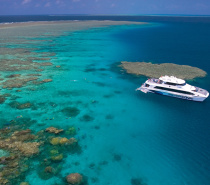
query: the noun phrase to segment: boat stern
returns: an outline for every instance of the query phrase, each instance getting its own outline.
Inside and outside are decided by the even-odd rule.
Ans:
[[[146,93],[149,91],[147,88],[145,83],[140,86],[140,87],[135,90],[138,91],[138,90],[143,92]]]

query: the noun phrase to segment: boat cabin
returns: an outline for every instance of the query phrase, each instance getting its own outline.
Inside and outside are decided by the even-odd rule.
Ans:
[[[159,80],[164,82],[164,84],[171,85],[185,85],[186,84],[185,80],[180,79],[173,76],[168,77],[170,76],[161,76],[159,79]]]

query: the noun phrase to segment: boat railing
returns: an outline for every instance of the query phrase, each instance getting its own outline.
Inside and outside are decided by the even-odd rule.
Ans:
[[[163,84],[163,81],[159,79],[152,78],[147,80],[150,82],[152,82],[158,84]]]
[[[201,88],[197,87],[196,86],[194,90],[191,91],[197,92],[201,94],[205,95],[209,94],[207,93],[209,92]]]
[[[208,93],[208,91],[204,90],[204,89],[196,87],[198,89],[197,92],[203,94],[203,95],[207,95]]]

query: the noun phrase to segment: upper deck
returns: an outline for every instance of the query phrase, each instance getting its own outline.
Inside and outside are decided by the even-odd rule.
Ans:
[[[168,83],[172,85],[172,84],[177,85],[181,85],[185,84],[185,80],[177,78],[173,76],[168,77],[170,76],[162,76],[158,79],[165,82],[166,83]]]

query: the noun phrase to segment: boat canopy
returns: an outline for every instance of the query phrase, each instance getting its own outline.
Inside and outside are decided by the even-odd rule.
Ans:
[[[167,83],[178,84],[176,85],[181,85],[185,84],[185,80],[180,79],[173,76],[161,76],[159,79]]]

